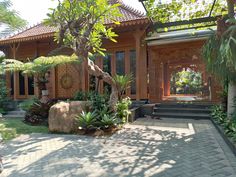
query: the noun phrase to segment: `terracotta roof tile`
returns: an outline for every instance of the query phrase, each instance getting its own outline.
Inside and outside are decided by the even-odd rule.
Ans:
[[[4,39],[0,39],[0,44],[4,44],[17,42],[26,41],[35,40],[43,38],[47,38],[53,36],[57,28],[55,27],[46,26],[41,23],[41,24],[36,25],[25,30],[19,33],[12,36],[8,37]],[[110,2],[111,4],[120,3],[119,9],[122,15],[122,16],[117,18],[116,20],[122,23],[120,24],[124,26],[126,25],[123,23],[129,22],[133,22],[130,24],[134,24],[136,21],[140,21],[142,22],[137,22],[139,24],[144,23],[148,21],[147,18],[144,13],[141,12],[123,3],[122,0],[110,0]],[[105,22],[106,25],[114,25],[114,23],[109,19],[108,18]]]

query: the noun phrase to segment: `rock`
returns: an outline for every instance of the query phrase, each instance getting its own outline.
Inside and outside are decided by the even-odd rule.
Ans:
[[[76,132],[78,128],[77,121],[76,123],[75,117],[81,113],[82,111],[86,111],[88,110],[90,106],[90,102],[84,101],[74,101],[70,102],[60,102],[54,105],[50,108],[48,121],[49,125],[49,130],[50,132],[54,132],[69,133]]]

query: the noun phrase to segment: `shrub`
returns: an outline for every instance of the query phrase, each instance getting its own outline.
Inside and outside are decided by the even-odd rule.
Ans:
[[[49,111],[52,105],[54,105],[56,101],[52,100],[47,103],[43,103],[39,102],[40,103],[34,103],[26,113],[26,115],[24,121],[24,122],[28,123],[32,125],[37,125],[48,124],[48,119]]]
[[[85,112],[83,111],[80,115],[76,116],[76,119],[78,123],[80,129],[81,128],[82,128],[87,131],[88,130],[94,129],[96,127],[97,121],[97,114],[94,112]]]
[[[29,111],[34,104],[39,104],[39,100],[35,97],[34,98],[28,99],[20,103],[18,107],[21,109],[25,111]]]
[[[87,92],[80,91],[76,92],[76,93],[74,97],[74,100],[83,101],[87,100],[86,99],[86,93]]]
[[[128,75],[117,75],[113,76],[113,81],[115,85],[118,92],[118,99],[121,100],[123,96],[124,95],[127,88],[129,88],[129,86],[132,81],[132,75],[130,74]]]
[[[220,124],[221,124],[225,123],[227,119],[227,115],[224,111],[223,107],[220,105],[217,105],[213,106],[211,110],[211,114],[212,118],[218,122]]]
[[[104,128],[109,128],[114,126],[118,124],[120,121],[119,122],[117,118],[116,117],[116,116],[109,114],[104,114],[101,120],[101,127]]]
[[[107,106],[108,108],[108,101],[109,97],[105,94],[100,94],[94,91],[86,92],[85,92],[80,91],[75,94],[74,100],[85,101],[91,101],[92,103],[92,109],[95,111],[99,111],[97,112],[104,110]]]
[[[120,101],[116,104],[116,108],[117,112],[116,113],[117,117],[121,119],[123,123],[126,123],[128,120],[128,116],[132,113],[129,111],[129,107],[131,104],[132,103],[129,97],[128,97],[126,98],[125,98]]]
[[[5,103],[9,100],[8,97],[8,91],[6,85],[6,81],[5,83],[4,79],[1,78],[4,77],[0,75],[0,89],[1,87],[0,92],[0,113],[6,113]]]

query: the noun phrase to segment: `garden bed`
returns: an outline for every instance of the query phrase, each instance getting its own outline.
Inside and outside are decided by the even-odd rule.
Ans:
[[[236,157],[236,144],[231,138],[226,135],[224,130],[222,126],[220,126],[212,117],[211,120],[213,124],[220,134],[226,143],[234,154]]]

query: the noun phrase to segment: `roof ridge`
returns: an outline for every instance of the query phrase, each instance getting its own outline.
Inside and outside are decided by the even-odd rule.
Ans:
[[[122,5],[120,6],[122,7],[126,10],[127,10],[135,15],[139,17],[145,17],[145,13],[141,12],[140,10],[136,9],[133,7],[129,5],[124,3],[123,0],[115,0]]]
[[[123,0],[110,0],[111,3],[117,3],[121,5],[120,7],[121,7],[130,12],[131,13],[132,13],[137,16],[140,17],[145,17],[146,16],[145,13],[141,12],[140,10],[136,9],[133,7],[131,7],[131,6],[124,3]]]

